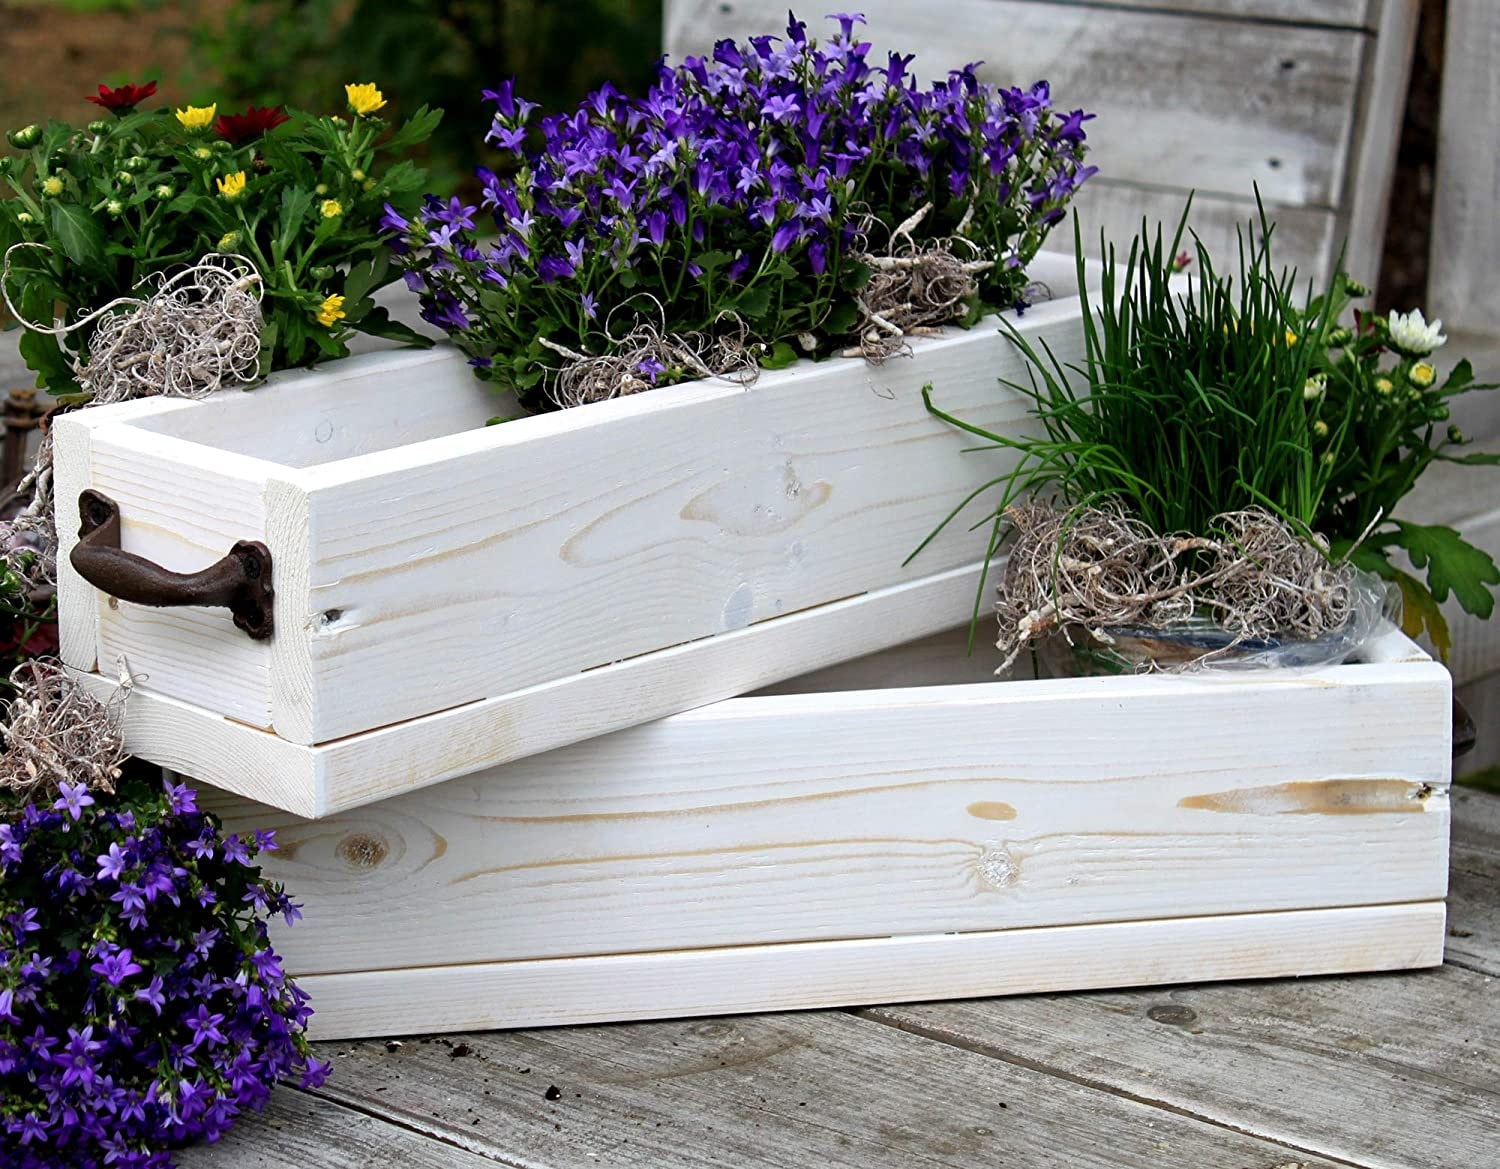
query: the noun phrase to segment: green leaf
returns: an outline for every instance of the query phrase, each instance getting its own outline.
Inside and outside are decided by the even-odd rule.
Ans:
[[[844,269],[844,276],[841,282],[844,288],[849,291],[857,291],[863,288],[869,282],[874,270],[867,264],[861,261],[854,261],[847,264]]]
[[[1445,397],[1461,393],[1475,381],[1471,363],[1468,359],[1462,359],[1455,366],[1441,388],[1441,396]]]
[[[38,385],[55,395],[69,394],[82,392],[60,347],[56,338],[27,330],[19,339],[18,348],[29,369],[36,373]]]
[[[1350,559],[1352,563],[1398,585],[1402,599],[1401,631],[1415,640],[1425,633],[1443,661],[1447,661],[1451,652],[1452,641],[1450,629],[1443,613],[1428,587],[1416,578],[1391,564],[1385,553],[1366,544],[1354,552]]]
[[[769,287],[761,285],[747,290],[734,300],[731,307],[742,316],[752,321],[760,320],[769,313],[771,306],[771,295]]]
[[[416,331],[404,323],[390,318],[388,311],[383,306],[375,306],[356,321],[344,322],[362,333],[387,339],[401,341],[418,348],[431,348],[434,343],[433,339]]]
[[[1465,541],[1454,529],[1439,525],[1420,525],[1394,521],[1396,531],[1378,534],[1367,545],[1380,550],[1393,545],[1403,548],[1417,569],[1426,569],[1427,583],[1435,601],[1445,601],[1451,591],[1466,612],[1487,619],[1494,610],[1493,588],[1500,583],[1500,569],[1489,554]]]
[[[383,151],[398,151],[424,141],[431,136],[441,121],[444,113],[441,109],[434,110],[424,104],[388,139],[380,146]]]
[[[695,257],[695,261],[706,273],[711,272],[731,262],[734,258],[732,253],[721,250],[712,250]]]
[[[823,321],[822,328],[829,335],[837,337],[852,333],[859,324],[860,313],[858,308],[852,301],[844,301],[834,306]]]
[[[787,341],[777,341],[767,353],[760,358],[759,363],[762,369],[775,370],[787,368],[799,361],[799,354]]]
[[[82,267],[99,268],[105,263],[105,233],[98,221],[81,205],[53,201],[50,213],[52,232],[69,260]]]

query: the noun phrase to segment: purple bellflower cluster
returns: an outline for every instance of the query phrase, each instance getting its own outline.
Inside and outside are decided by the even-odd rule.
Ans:
[[[560,362],[556,346],[596,356],[640,320],[675,334],[733,326],[770,350],[812,336],[820,353],[840,346],[861,323],[854,296],[871,273],[857,254],[880,251],[895,228],[927,205],[915,242],[959,235],[971,257],[991,260],[969,319],[1018,304],[1028,263],[1078,187],[1096,170],[1083,164],[1086,113],[1055,111],[1046,82],[1012,90],[981,83],[972,64],[923,89],[909,71],[913,57],[891,53],[882,66],[871,65],[858,14],[837,14],[838,30],[822,45],[792,16],[785,36],[719,41],[711,56],[666,66],[644,98],[630,99],[606,84],[572,112],[531,120],[538,107],[517,97],[510,82],[484,94],[497,110],[487,139],[507,159],[502,175],[481,167],[482,207],[431,197],[410,220],[390,209],[383,221],[409,286],[421,296],[424,317],[452,334],[482,376],[512,390],[526,392]]]
[[[298,1076],[305,1085],[320,1083],[328,1068],[310,1055],[303,1029],[311,1012],[304,995],[286,976],[267,938],[267,915],[299,916],[280,887],[263,881],[252,859],[275,844],[267,832],[246,840],[221,834],[215,821],[197,809],[194,793],[185,786],[128,779],[114,796],[63,783],[55,801],[30,803],[0,823],[0,1164],[12,1169],[169,1169],[171,1147],[221,1136],[242,1110],[261,1108],[278,1079]]]

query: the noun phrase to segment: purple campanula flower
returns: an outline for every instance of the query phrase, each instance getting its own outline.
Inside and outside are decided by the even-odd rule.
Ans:
[[[779,226],[774,233],[771,242],[771,248],[773,252],[785,252],[801,235],[801,225],[794,219],[786,222]]]
[[[508,79],[492,90],[488,89],[482,90],[482,97],[496,106],[503,117],[509,118],[515,116],[516,108],[514,97],[514,79]]]
[[[94,798],[90,795],[86,784],[70,784],[65,781],[59,784],[59,798],[51,805],[56,810],[66,812],[75,823],[80,820],[84,808],[95,804]]]
[[[117,881],[129,862],[127,855],[120,847],[118,842],[112,842],[109,847],[108,852],[97,857],[99,877]]]
[[[390,203],[385,203],[382,215],[378,221],[378,225],[382,231],[406,233],[410,228],[410,221],[401,215]]]
[[[117,987],[132,974],[140,973],[143,969],[140,964],[134,961],[131,948],[117,949],[107,946],[107,953],[89,967],[92,971],[99,974],[113,987]]]
[[[0,824],[0,865],[19,863],[22,858],[22,852],[19,844],[15,838],[14,831],[10,824]]]
[[[791,95],[769,97],[760,108],[760,114],[774,121],[786,121],[799,112],[797,98]]]
[[[596,301],[593,295],[586,292],[580,295],[581,306],[586,319],[591,320],[595,319],[597,315]]]
[[[637,369],[646,379],[650,384],[655,385],[660,374],[666,371],[666,365],[654,357],[648,357],[637,364]]]

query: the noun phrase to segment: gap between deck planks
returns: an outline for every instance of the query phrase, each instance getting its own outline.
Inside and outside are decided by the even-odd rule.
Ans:
[[[409,1041],[393,1051],[380,1042],[321,1044],[336,1073],[316,1099],[283,1091],[267,1117],[249,1118],[224,1145],[183,1153],[179,1169],[364,1169],[376,1148],[415,1168],[500,1164],[523,1169],[806,1169],[823,1165],[867,1169],[1016,1165],[1031,1169],[1324,1169],[1478,1169],[1500,1117],[1500,999],[1491,974],[1500,974],[1500,924],[1495,883],[1463,877],[1471,866],[1500,862],[1500,798],[1458,788],[1455,792],[1451,914],[1450,963],[1438,971],[1015,998],[830,1012],[525,1031]]]

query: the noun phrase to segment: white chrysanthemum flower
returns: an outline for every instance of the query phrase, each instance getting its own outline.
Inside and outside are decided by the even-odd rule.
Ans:
[[[1409,355],[1418,356],[1428,354],[1445,343],[1447,338],[1441,331],[1442,323],[1440,319],[1427,324],[1421,309],[1414,309],[1409,313],[1390,312],[1388,320],[1388,329],[1391,342],[1395,348]]]

